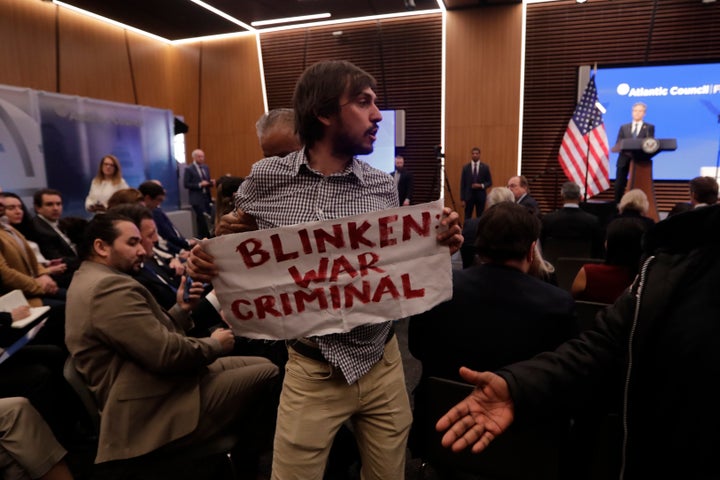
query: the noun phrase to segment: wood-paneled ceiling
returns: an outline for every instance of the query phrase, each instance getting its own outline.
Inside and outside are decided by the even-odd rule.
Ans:
[[[251,22],[326,13],[330,13],[330,17],[314,21],[340,21],[355,18],[418,11],[439,10],[438,0],[204,0],[65,0],[54,2],[62,5],[66,4],[169,40],[177,40],[265,29],[309,22],[303,21],[256,27],[251,26]],[[520,3],[521,0],[444,0],[447,9],[458,9],[491,4]]]

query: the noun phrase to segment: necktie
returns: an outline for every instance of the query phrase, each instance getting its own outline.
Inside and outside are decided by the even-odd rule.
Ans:
[[[477,180],[478,170],[477,162],[473,162],[473,179],[476,180]]]
[[[634,123],[632,134],[635,139],[638,135],[639,131],[639,125],[638,123]]]
[[[71,249],[76,255],[77,253],[76,247],[75,245],[58,226],[57,222],[52,223],[48,222],[53,229],[60,237]]]

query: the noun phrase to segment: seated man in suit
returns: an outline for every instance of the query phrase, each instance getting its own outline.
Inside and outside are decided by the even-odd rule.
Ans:
[[[716,204],[718,201],[718,184],[715,178],[706,176],[700,176],[692,179],[689,184],[690,188],[691,205],[695,208],[708,206]]]
[[[541,245],[545,248],[547,243],[554,239],[560,241],[567,240],[587,244],[588,250],[586,254],[599,259],[603,256],[603,233],[599,219],[595,216],[580,209],[581,191],[580,186],[574,182],[568,181],[561,186],[561,194],[563,201],[563,208],[545,215],[542,220]]]
[[[115,213],[107,213],[96,217],[88,224],[84,241],[78,248],[82,262],[68,290],[66,342],[80,374],[84,377],[102,412],[96,463],[133,458],[161,449],[168,451],[197,444],[236,426],[240,418],[277,375],[277,368],[268,360],[255,357],[221,357],[233,349],[234,337],[229,329],[217,329],[209,338],[190,338],[184,333],[193,326],[188,313],[201,296],[202,288],[199,283],[192,284],[189,302],[183,301],[182,290],[186,279],[181,282],[176,305],[167,313],[145,288],[129,275],[139,270],[145,253],[138,228],[128,219]]]
[[[161,208],[161,205],[165,199],[166,193],[165,189],[158,181],[152,180],[148,180],[139,185],[138,189],[143,196],[143,203],[151,212],[157,228],[157,233],[164,243],[164,249],[173,254],[180,254],[184,251],[188,251],[195,244],[195,240],[188,240],[181,234],[167,215]]]
[[[521,175],[512,177],[508,181],[507,188],[511,190],[515,198],[516,203],[525,207],[539,218],[541,216],[539,204],[529,193],[529,185],[525,176]]]
[[[141,233],[141,243],[145,252],[142,267],[136,272],[132,273],[133,277],[148,289],[160,306],[166,310],[171,310],[177,301],[177,295],[181,278],[175,275],[173,270],[166,267],[162,259],[153,254],[153,248],[158,239],[157,228],[152,214],[148,208],[141,205],[129,204],[114,206],[108,211],[124,216],[131,220]],[[195,327],[187,333],[193,336],[210,336],[210,330],[224,324],[221,316],[208,298],[204,297],[195,304],[190,313]],[[212,296],[214,304],[220,306],[214,294]]]
[[[48,259],[61,259],[68,267],[61,276],[56,276],[57,281],[60,286],[67,288],[74,273],[79,266],[80,262],[77,255],[76,246],[60,227],[59,222],[63,212],[63,204],[61,192],[57,190],[47,188],[36,191],[33,200],[36,215],[32,220],[36,235],[36,240],[43,255]]]
[[[540,352],[553,349],[575,334],[574,302],[569,293],[528,274],[533,258],[537,239],[540,233],[540,221],[524,207],[508,202],[501,202],[486,210],[480,218],[475,243],[480,263],[464,269],[453,271],[453,294],[452,299],[410,319],[408,337],[410,353],[422,363],[422,377],[415,391],[415,417],[424,415],[426,379],[432,376],[462,381],[457,370],[463,365],[492,371],[510,362],[528,359]],[[477,349],[477,339],[484,339],[482,349]]]

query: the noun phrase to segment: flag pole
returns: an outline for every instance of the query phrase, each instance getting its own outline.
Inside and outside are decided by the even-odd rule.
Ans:
[[[589,168],[589,161],[590,143],[588,140],[586,143],[585,174],[584,185],[584,198],[583,203],[587,203],[588,182]],[[596,75],[597,71],[597,62],[595,62],[591,74],[591,79]]]

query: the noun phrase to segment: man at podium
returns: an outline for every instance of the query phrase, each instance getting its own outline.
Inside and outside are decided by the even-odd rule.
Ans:
[[[616,149],[622,140],[630,138],[645,138],[654,137],[654,125],[644,122],[644,118],[647,110],[647,104],[640,102],[636,102],[632,107],[632,122],[624,124],[620,127],[617,138],[615,147],[612,151],[617,151]],[[618,205],[625,191],[630,164],[632,157],[631,153],[621,150],[617,160],[616,178],[614,186],[615,192],[615,203]]]

